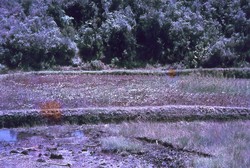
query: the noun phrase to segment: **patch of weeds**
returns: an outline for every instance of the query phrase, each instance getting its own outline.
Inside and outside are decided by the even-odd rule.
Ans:
[[[248,80],[243,79],[223,78],[213,77],[209,76],[191,75],[189,76],[181,77],[175,87],[178,89],[189,92],[190,93],[224,93],[232,95],[238,94],[245,95],[249,95],[248,89],[250,84]]]
[[[188,146],[190,139],[190,138],[183,136],[185,137],[181,137],[177,139],[178,145],[182,148],[186,148],[184,147]]]
[[[125,123],[118,125],[113,125],[109,128],[114,134],[118,136],[133,137],[147,137],[153,139],[157,139],[174,145],[175,146],[189,150],[193,150],[210,154],[211,154],[215,157],[209,158],[202,158],[198,157],[193,160],[193,167],[198,168],[202,167],[206,168],[214,168],[237,167],[247,168],[250,167],[250,162],[249,158],[250,154],[250,131],[250,121],[231,121],[229,122],[188,122],[166,123]]]
[[[129,152],[136,153],[142,152],[143,148],[142,145],[137,142],[131,140],[127,138],[115,136],[110,136],[112,137],[108,137],[101,139],[102,149],[105,152],[121,152],[125,151]]]
[[[223,168],[223,160],[218,158],[197,158],[193,160],[192,166],[195,168]]]

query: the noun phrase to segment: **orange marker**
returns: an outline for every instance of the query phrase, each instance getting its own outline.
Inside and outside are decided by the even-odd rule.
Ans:
[[[49,101],[51,102],[47,102],[41,105],[41,110],[42,116],[46,118],[50,121],[54,122],[58,122],[61,118],[61,107],[60,103],[59,103],[55,101]]]
[[[176,71],[174,69],[170,69],[167,74],[168,76],[172,77],[172,78],[176,76]]]

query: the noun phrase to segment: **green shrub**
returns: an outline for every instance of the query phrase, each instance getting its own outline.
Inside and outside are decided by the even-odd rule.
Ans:
[[[4,43],[0,44],[0,61],[4,64],[11,68],[38,69],[48,68],[49,67],[56,64],[59,65],[67,65],[71,63],[71,59],[75,54],[75,49],[72,44],[72,41],[64,37],[56,26],[51,18],[46,18],[34,17],[29,21],[22,21],[17,18],[8,18],[7,22],[14,22],[17,24],[11,27],[9,31],[9,35],[4,38]],[[16,22],[18,21],[22,22],[19,24]]]
[[[98,1],[82,0],[48,0],[44,1],[34,0],[10,0],[8,1],[0,1],[0,60],[2,64],[5,64],[13,68],[20,67],[29,67],[38,69],[56,64],[69,64],[71,55],[77,50],[72,48],[70,43],[76,43],[79,48],[79,56],[85,61],[100,60],[107,64],[114,64],[117,66],[130,68],[148,64],[184,64],[186,68],[212,67],[248,67],[250,64],[250,51],[249,47],[250,41],[250,13],[249,15],[250,4],[245,1],[231,1],[227,0],[220,3],[216,0],[211,0],[205,3],[194,0],[188,1],[180,0],[176,1],[144,0],[133,1],[113,0]],[[48,41],[53,41],[58,47],[50,49],[51,44],[47,46]],[[45,43],[42,36],[49,38]],[[30,63],[37,61],[41,63]],[[68,40],[72,42],[64,42]],[[66,53],[65,58],[63,53]]]

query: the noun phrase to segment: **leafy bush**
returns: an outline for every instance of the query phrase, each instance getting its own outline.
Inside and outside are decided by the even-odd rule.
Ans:
[[[103,52],[103,43],[102,38],[98,32],[99,31],[95,29],[88,26],[82,26],[79,30],[79,35],[78,33],[77,41],[80,53],[81,58],[85,61],[89,61],[102,58]]]
[[[18,67],[27,69],[28,68],[36,69],[47,68],[51,66],[56,64],[60,65],[69,64],[71,59],[74,55],[74,49],[69,38],[63,37],[60,31],[55,23],[52,18],[48,17],[44,17],[34,16],[24,17],[23,12],[19,7],[19,16],[2,17],[1,22],[1,41],[0,46],[1,50],[0,54],[1,62],[12,68]]]
[[[72,56],[74,56],[74,50],[70,44],[70,40],[62,36],[58,28],[54,27],[54,22],[51,18],[42,19],[38,17],[34,17],[25,23],[21,23],[20,25],[10,26],[10,30],[6,33],[8,34],[5,38],[5,43],[1,44],[2,51],[0,54],[2,62],[12,68],[18,67],[22,68],[26,68],[30,67],[35,69],[46,68],[52,65],[59,64],[59,65],[68,64]],[[47,29],[42,28],[47,23]]]
[[[125,7],[127,8],[111,13],[107,13],[107,19],[102,25],[100,29],[101,34],[102,33],[104,48],[104,52],[105,58],[104,56],[103,61],[106,63],[111,63],[112,59],[117,59],[117,65],[130,67],[130,66],[135,60],[136,50],[135,52],[136,46],[136,38],[135,40],[133,29],[136,25],[136,23],[134,19],[134,15],[130,7]]]
[[[74,0],[72,1],[66,2],[66,5],[65,3],[64,8],[65,14],[71,17],[73,17],[73,22],[75,27],[78,28],[86,22],[92,19],[96,14],[94,13],[98,10],[94,2],[92,2],[89,0],[84,1],[80,0]]]
[[[90,64],[92,69],[95,70],[101,70],[105,69],[105,64],[98,60],[93,60],[95,61],[91,61]]]

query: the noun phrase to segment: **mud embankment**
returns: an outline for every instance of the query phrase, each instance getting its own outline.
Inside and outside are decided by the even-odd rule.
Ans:
[[[236,78],[241,78],[250,79],[250,68],[212,68],[192,69],[170,69],[170,70],[162,68],[163,69],[154,69],[150,70],[144,69],[137,69],[133,70],[123,69],[104,70],[96,71],[76,70],[69,70],[65,71],[65,70],[44,71],[23,72],[19,72],[21,74],[26,74],[47,75],[53,75],[57,74],[72,75],[86,74],[93,75],[160,75],[158,76],[167,75],[174,76],[195,74],[204,75],[210,75],[219,77]],[[12,71],[0,71],[0,74],[18,74],[18,72],[19,71],[10,72]]]
[[[9,127],[29,126],[49,124],[49,125],[60,124],[87,124],[110,123],[117,123],[129,121],[166,121],[170,122],[181,121],[193,121],[197,120],[201,121],[208,120],[221,121],[236,120],[240,119],[242,120],[246,120],[250,119],[250,108],[232,107],[224,107],[198,106],[157,106],[135,107],[117,107],[95,108],[86,108],[64,109],[47,109],[46,116],[43,111],[35,109],[31,110],[12,110],[0,111],[0,128],[4,127],[11,128]]]

